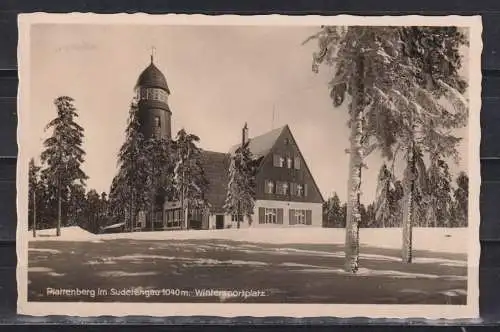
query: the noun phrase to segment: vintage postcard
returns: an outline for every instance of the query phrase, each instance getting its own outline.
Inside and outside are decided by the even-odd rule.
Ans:
[[[372,16],[233,16],[118,14],[114,15],[33,13],[19,16],[18,198],[18,312],[23,314],[88,316],[115,315],[236,317],[240,316],[417,318],[478,318],[480,136],[482,23],[480,17]]]

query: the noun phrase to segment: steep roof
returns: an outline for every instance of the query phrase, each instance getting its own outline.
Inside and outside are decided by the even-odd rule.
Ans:
[[[228,174],[230,159],[228,154],[224,153],[209,151],[202,151],[202,165],[206,178],[209,182],[206,194],[206,198],[211,206],[211,213],[223,213],[223,206],[226,198],[228,179]]]
[[[160,88],[166,91],[170,95],[170,91],[168,87],[166,79],[163,73],[155,66],[153,62],[140,74],[136,86],[139,86],[148,88]]]
[[[263,134],[249,139],[249,147],[250,151],[255,159],[266,156],[272,148],[285,128],[287,127],[285,126],[275,129]],[[233,146],[232,146],[229,152],[232,155],[240,145],[238,144]]]

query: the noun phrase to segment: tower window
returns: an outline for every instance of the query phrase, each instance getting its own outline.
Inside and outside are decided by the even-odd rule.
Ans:
[[[154,122],[155,128],[160,128],[161,126],[161,120],[159,116],[157,116],[154,118]]]

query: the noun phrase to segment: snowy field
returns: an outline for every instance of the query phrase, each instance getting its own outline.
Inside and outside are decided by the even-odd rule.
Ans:
[[[107,234],[95,235],[77,227],[62,228],[60,237],[55,237],[56,229],[39,230],[35,239],[29,231],[29,241],[92,241],[118,239],[153,240],[224,240],[275,244],[343,244],[345,240],[345,230],[337,228],[316,228],[304,227],[282,228],[268,228],[209,230],[165,231]],[[467,253],[467,228],[414,228],[414,250],[429,250],[437,252]],[[360,245],[372,246],[383,248],[401,248],[402,236],[400,228],[360,228]]]
[[[61,237],[55,237],[55,229],[39,231],[36,238],[31,238],[29,245],[28,292],[31,301],[91,301],[212,302],[231,301],[238,302],[341,303],[464,304],[466,300],[467,280],[466,229],[415,229],[414,237],[415,259],[413,264],[400,263],[401,229],[360,229],[361,250],[360,261],[361,267],[356,277],[343,272],[344,255],[343,251],[344,229],[302,228],[265,228],[198,231],[152,232],[94,235],[76,227],[62,228]],[[252,290],[245,296],[220,292],[210,293],[205,290]],[[68,290],[80,290],[80,293],[56,293],[61,288]],[[105,292],[97,296],[97,287]]]

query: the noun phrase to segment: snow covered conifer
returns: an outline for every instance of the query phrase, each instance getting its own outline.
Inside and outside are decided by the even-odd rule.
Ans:
[[[147,203],[149,207],[149,217],[151,225],[151,230],[154,230],[154,222],[155,210],[157,206],[162,205],[165,198],[173,196],[171,191],[173,176],[173,157],[172,146],[170,140],[156,138],[155,136],[145,142],[147,169],[147,178],[148,188]]]
[[[185,129],[181,129],[178,133],[174,142],[174,148],[176,156],[176,163],[174,169],[174,173],[173,182],[177,198],[181,201],[181,205],[184,212],[182,228],[188,228],[189,210],[204,209],[207,204],[205,197],[205,193],[207,189],[208,183],[202,165],[202,150],[196,144],[200,139],[196,135],[187,133]]]
[[[334,106],[343,105],[347,93],[352,98],[349,106],[350,154],[346,231],[346,270],[355,274],[358,268],[359,252],[359,238],[361,173],[366,155],[378,148],[388,159],[392,159],[397,145],[405,151],[407,160],[413,164],[408,167],[409,173],[415,174],[413,162],[415,161],[414,134],[424,123],[443,118],[442,124],[448,127],[458,127],[466,118],[467,105],[461,94],[466,86],[465,81],[459,77],[457,70],[461,67],[459,49],[467,39],[455,28],[428,27],[336,27],[327,26],[310,39],[318,39],[319,51],[313,54],[313,71],[318,71],[319,65],[323,63],[335,67],[334,76],[330,82],[331,96]],[[457,112],[452,113],[437,103],[439,97],[448,97]],[[412,175],[406,178],[412,183],[405,187],[409,191],[417,179]]]
[[[255,203],[255,165],[249,146],[249,142],[247,141],[240,146],[239,146],[231,157],[231,161],[229,169],[229,178],[225,203],[224,208],[225,212],[228,214],[237,216],[237,228],[240,228],[240,216],[246,216],[251,224]]]
[[[433,219],[426,219],[431,222],[434,227],[449,227],[452,221],[450,215],[452,206],[451,175],[449,171],[449,167],[446,161],[436,155],[431,155],[430,165],[428,169],[429,185],[428,195],[430,203],[427,208],[430,210],[429,214]]]
[[[468,207],[469,185],[469,179],[467,175],[462,171],[456,178],[456,187],[453,194],[454,200],[452,207],[452,216],[453,226],[458,227],[467,227],[468,221]]]
[[[392,201],[393,197],[392,193],[393,189],[393,178],[392,174],[385,163],[381,167],[378,177],[378,182],[376,191],[375,202],[375,218],[377,222],[378,226],[384,228],[388,226],[391,222],[394,217],[394,202]]]
[[[48,123],[45,130],[52,129],[52,136],[44,141],[44,150],[41,155],[41,159],[45,166],[42,172],[49,185],[56,189],[57,195],[57,236],[60,236],[62,220],[62,203],[67,204],[72,184],[79,183],[85,187],[85,181],[88,177],[81,168],[85,154],[82,145],[84,134],[84,129],[79,125],[75,121],[78,115],[73,98],[66,96],[62,96],[55,99],[54,103],[57,110],[57,117]]]
[[[119,168],[118,173],[113,181],[112,189],[110,193],[112,196],[112,204],[117,204],[119,208],[123,208],[128,211],[120,213],[128,217],[128,227],[132,232],[136,226],[137,218],[139,211],[144,211],[147,205],[147,199],[148,187],[147,183],[148,175],[148,165],[145,146],[145,141],[143,136],[139,129],[140,124],[137,103],[133,101],[130,108],[128,124],[126,130],[126,136],[124,144],[120,148],[118,156],[118,162]],[[116,211],[116,206],[112,211]]]

